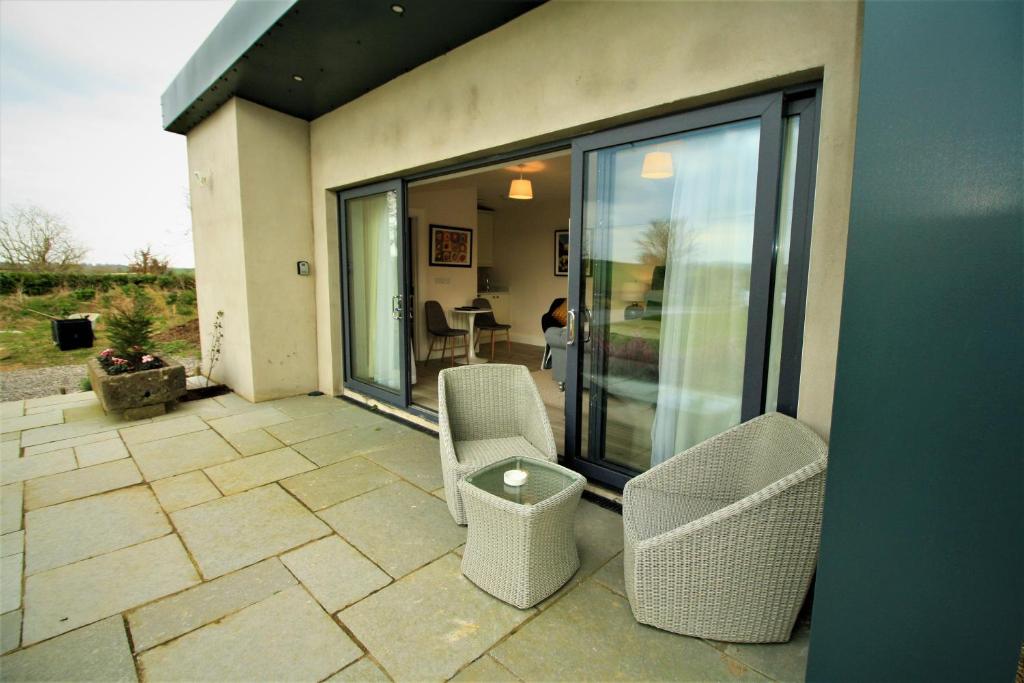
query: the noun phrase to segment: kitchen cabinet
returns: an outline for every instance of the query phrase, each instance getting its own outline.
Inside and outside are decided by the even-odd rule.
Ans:
[[[509,324],[511,317],[511,296],[509,292],[481,292],[476,296],[486,299],[490,302],[492,311],[497,322]]]

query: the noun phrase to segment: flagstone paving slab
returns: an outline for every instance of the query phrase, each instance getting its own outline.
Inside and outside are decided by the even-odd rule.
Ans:
[[[19,609],[0,615],[0,654],[5,654],[17,648],[20,644],[20,638],[22,611]],[[4,664],[0,659],[0,671],[2,671]]]
[[[358,410],[355,406],[334,397],[325,395],[317,397],[301,395],[270,401],[260,405],[274,408],[286,414],[291,418],[301,418],[333,411]]]
[[[148,423],[119,430],[123,441],[126,445],[130,446],[209,429],[208,425],[198,417],[192,416],[187,416],[176,419]]]
[[[282,561],[329,613],[334,613],[354,603],[391,582],[391,578],[352,547],[337,536],[333,535],[299,548],[281,556]]]
[[[153,418],[154,422],[177,419],[184,416],[193,415],[208,420],[231,416],[238,413],[240,409],[230,409],[226,408],[212,398],[189,401],[179,401],[163,415]],[[247,404],[248,409],[252,409],[254,404]]]
[[[61,424],[63,421],[62,413],[58,410],[51,410],[46,412],[35,414],[27,414],[20,417],[5,418],[0,425],[0,431],[5,433],[26,430],[53,425]]]
[[[0,536],[0,557],[4,557],[24,552],[24,530],[13,532]]]
[[[634,620],[627,600],[593,581],[587,581],[567,594],[493,650],[490,655],[523,680],[645,680],[756,681],[765,679],[761,675],[737,661],[727,657],[700,639],[683,637],[639,624]],[[592,647],[580,647],[579,643],[600,644]]]
[[[89,420],[103,417],[105,414],[101,404],[96,400],[71,405],[63,408],[64,422],[71,422]]]
[[[518,683],[519,679],[488,655],[484,655],[464,669],[457,675],[450,680],[454,683],[502,683],[506,682],[513,683]]]
[[[330,465],[358,455],[386,448],[395,442],[398,437],[410,429],[391,422],[375,425],[355,427],[351,429],[322,436],[295,444],[293,448],[320,466]]]
[[[367,454],[366,457],[427,491],[432,491],[444,485],[440,463],[439,445],[437,440],[423,435],[421,439],[426,440],[427,449],[419,436],[408,439],[402,439],[389,448]]]
[[[21,606],[22,590],[23,554],[17,553],[0,558],[0,574],[3,578],[0,582],[0,613],[6,612],[17,609]]]
[[[23,643],[33,643],[182,590],[198,583],[200,579],[176,535],[170,535],[28,577],[25,582],[25,594]]]
[[[143,485],[63,503],[28,512],[25,517],[26,537],[26,574],[30,575],[129,546],[164,535],[172,531],[167,519],[150,490]]]
[[[129,486],[142,482],[142,477],[134,462],[129,459],[124,459],[26,481],[24,493],[26,510],[32,510]]]
[[[326,680],[325,683],[389,683],[391,679],[371,660],[367,656],[348,666],[344,669]]]
[[[20,443],[20,439],[14,439],[6,441],[0,442],[0,460],[4,461],[19,458],[21,453]]]
[[[289,491],[313,511],[319,510],[398,480],[397,476],[361,457],[356,457],[351,459],[289,478],[279,482]]]
[[[594,574],[594,579],[602,584],[606,587],[622,596],[626,596],[623,559],[622,554],[616,556],[602,567],[599,571]]]
[[[39,455],[0,462],[0,480],[4,484],[21,481],[71,470],[78,466],[72,449],[67,448]]]
[[[278,592],[297,584],[296,579],[276,557],[259,563],[133,610],[127,614],[135,652],[139,652],[163,643],[265,599]]]
[[[114,616],[38,645],[0,658],[0,666],[5,680],[35,681],[132,682],[137,680],[136,672],[121,617]]]
[[[82,445],[114,440],[121,444],[118,431],[108,428],[107,430],[74,437],[56,440],[24,448],[24,456],[27,457],[63,449],[75,447]]]
[[[23,483],[20,482],[0,487],[0,534],[5,534],[22,529],[23,497]]]
[[[466,529],[455,524],[443,502],[405,482],[397,482],[325,509],[318,514],[347,541],[352,544],[392,576],[398,578],[446,553],[465,542]]]
[[[209,468],[204,471],[225,496],[237,493],[304,472],[315,469],[315,465],[290,448],[282,448],[277,450],[251,456]]]
[[[278,424],[292,420],[289,416],[282,412],[273,408],[261,407],[257,409],[243,412],[232,416],[209,420],[209,425],[220,433],[225,434],[243,432]]]
[[[197,562],[204,577],[209,580],[329,534],[330,528],[274,483],[265,486],[171,513],[171,517],[183,540]]]
[[[152,482],[151,487],[162,507],[168,513],[183,509],[221,497],[221,493],[200,469],[198,470]]]
[[[222,438],[214,430],[204,430],[128,447],[147,481],[153,481],[195,470],[212,466],[240,458],[239,454]]]
[[[575,533],[581,566],[565,585],[538,605],[541,610],[545,609],[573,587],[589,577],[623,549],[623,537],[622,516],[617,513],[585,500],[581,500],[576,511],[575,522]]]
[[[809,621],[798,622],[789,642],[768,645],[708,642],[729,656],[739,660],[760,672],[778,681],[801,683],[805,678],[810,636]]]
[[[278,593],[263,601],[169,643],[145,652],[138,658],[147,681],[304,680],[321,680],[361,656],[362,651],[301,587],[297,586]]]
[[[369,424],[380,419],[365,410],[353,410],[351,411],[333,411],[281,423],[266,427],[266,431],[285,444],[289,445],[308,440],[361,425]]]
[[[532,614],[534,610],[518,610],[486,594],[461,575],[459,559],[449,554],[341,612],[338,617],[395,680],[446,680],[483,653]]]
[[[59,406],[76,403],[89,400],[98,400],[94,391],[88,391],[86,392],[75,392],[64,394],[54,394],[49,396],[27,399],[24,402],[25,408],[35,408],[43,406]]]
[[[248,431],[227,433],[223,435],[230,444],[244,456],[248,456],[282,448],[283,444],[262,429],[253,429]]]
[[[5,419],[22,416],[24,413],[24,401],[19,400],[15,401],[7,401],[0,403],[0,418]]]
[[[34,446],[60,440],[71,439],[129,427],[150,422],[148,419],[133,421],[126,421],[118,415],[110,415],[100,418],[73,422],[31,429],[22,433],[22,447]]]
[[[129,457],[129,453],[123,442],[118,438],[113,438],[108,440],[76,446],[74,449],[80,468],[110,462]]]

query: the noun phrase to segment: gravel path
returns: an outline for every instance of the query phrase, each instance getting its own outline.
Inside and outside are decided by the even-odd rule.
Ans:
[[[86,365],[80,364],[0,372],[0,400],[7,401],[43,397],[63,393],[82,392],[81,380],[86,377]],[[175,358],[185,366],[187,374],[191,374],[198,361],[193,358]]]

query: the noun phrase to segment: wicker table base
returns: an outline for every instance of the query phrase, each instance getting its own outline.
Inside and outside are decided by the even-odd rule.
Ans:
[[[462,573],[481,589],[514,606],[523,609],[533,606],[559,589],[579,568],[579,560],[574,531],[575,511],[586,480],[577,473],[557,465],[539,460],[512,458],[496,463],[459,482],[468,524],[468,534],[462,560]],[[528,483],[516,489],[500,486],[500,474],[513,467],[529,471]]]

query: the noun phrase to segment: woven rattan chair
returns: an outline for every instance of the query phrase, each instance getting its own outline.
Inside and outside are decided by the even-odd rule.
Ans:
[[[624,492],[623,509],[625,542],[624,565],[627,595],[638,622],[681,634],[732,642],[787,642],[816,567],[828,447],[811,429],[789,417],[774,412],[751,420],[695,446],[627,482]]]
[[[446,500],[453,518],[460,525],[466,524],[465,511],[457,483],[466,476],[491,463],[514,456],[528,457],[555,462],[557,457],[553,436],[547,412],[526,366],[493,364],[446,368],[438,376],[439,429],[440,451]]]

